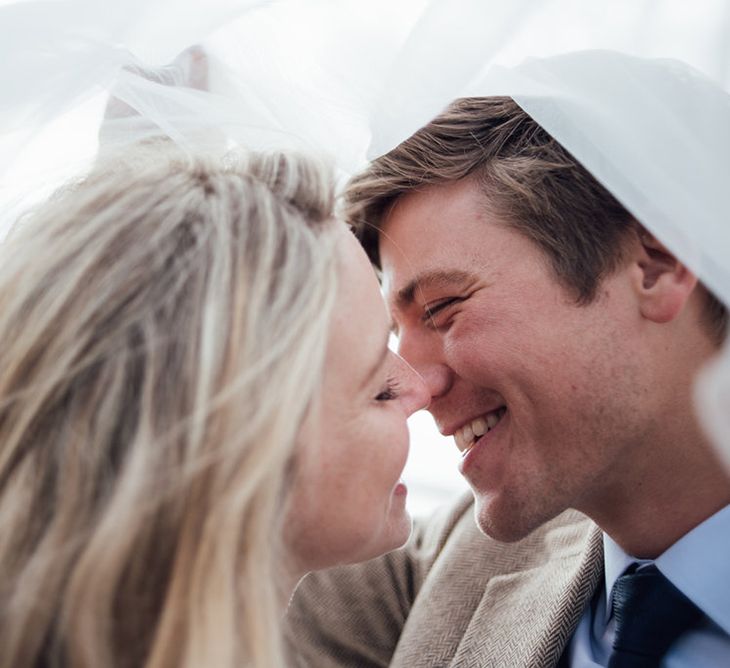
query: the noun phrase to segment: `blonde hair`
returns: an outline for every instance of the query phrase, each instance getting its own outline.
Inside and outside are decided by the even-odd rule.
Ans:
[[[287,156],[188,157],[156,145],[114,157],[24,221],[0,249],[0,666],[119,667],[279,666],[284,663],[278,630],[280,604],[276,570],[283,557],[280,530],[297,430],[319,385],[336,285],[330,175],[308,160]]]

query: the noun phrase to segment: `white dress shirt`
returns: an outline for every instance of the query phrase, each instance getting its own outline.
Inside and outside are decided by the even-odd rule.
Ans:
[[[569,665],[573,668],[590,668],[606,666],[611,653],[615,624],[611,611],[612,605],[611,593],[616,580],[633,563],[652,564],[706,615],[701,625],[682,636],[669,650],[662,661],[661,668],[730,668],[730,504],[716,513],[688,533],[653,561],[634,558],[626,554],[607,534],[603,535],[605,565],[603,586],[599,588],[590,605],[583,614],[569,647]]]

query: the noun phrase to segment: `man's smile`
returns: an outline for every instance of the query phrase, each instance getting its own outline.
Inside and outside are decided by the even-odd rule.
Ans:
[[[506,406],[500,406],[500,407],[468,421],[454,432],[454,439],[458,448],[462,453],[462,457],[466,455],[480,437],[487,433],[497,425],[507,410]]]

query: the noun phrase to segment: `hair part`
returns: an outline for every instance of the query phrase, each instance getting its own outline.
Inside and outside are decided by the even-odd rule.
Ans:
[[[110,157],[83,180],[65,189],[21,224],[0,247],[0,629],[0,666],[92,666],[157,668],[286,664],[278,631],[282,600],[276,584],[284,554],[280,533],[286,498],[286,480],[298,429],[318,388],[337,282],[334,257],[333,190],[330,172],[305,159],[281,155],[188,156],[160,144]]]
[[[640,226],[628,211],[577,160],[510,98],[506,97],[459,98],[436,118],[394,149],[374,161],[348,184],[345,196],[345,217],[354,228],[372,262],[379,268],[379,231],[397,200],[407,193],[433,185],[470,178],[479,184],[485,196],[485,202],[499,222],[517,230],[543,251],[556,277],[580,304],[588,304],[595,298],[601,281],[619,265],[626,238]],[[727,329],[727,310],[708,290],[705,312],[708,331],[721,341]]]

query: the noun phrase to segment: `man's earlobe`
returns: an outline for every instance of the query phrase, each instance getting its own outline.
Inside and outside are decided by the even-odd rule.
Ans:
[[[682,263],[660,242],[648,232],[642,229],[638,233],[639,242],[637,264],[641,283],[638,287],[641,313],[645,318],[658,323],[669,322],[678,316],[684,308],[698,282],[696,276]]]

